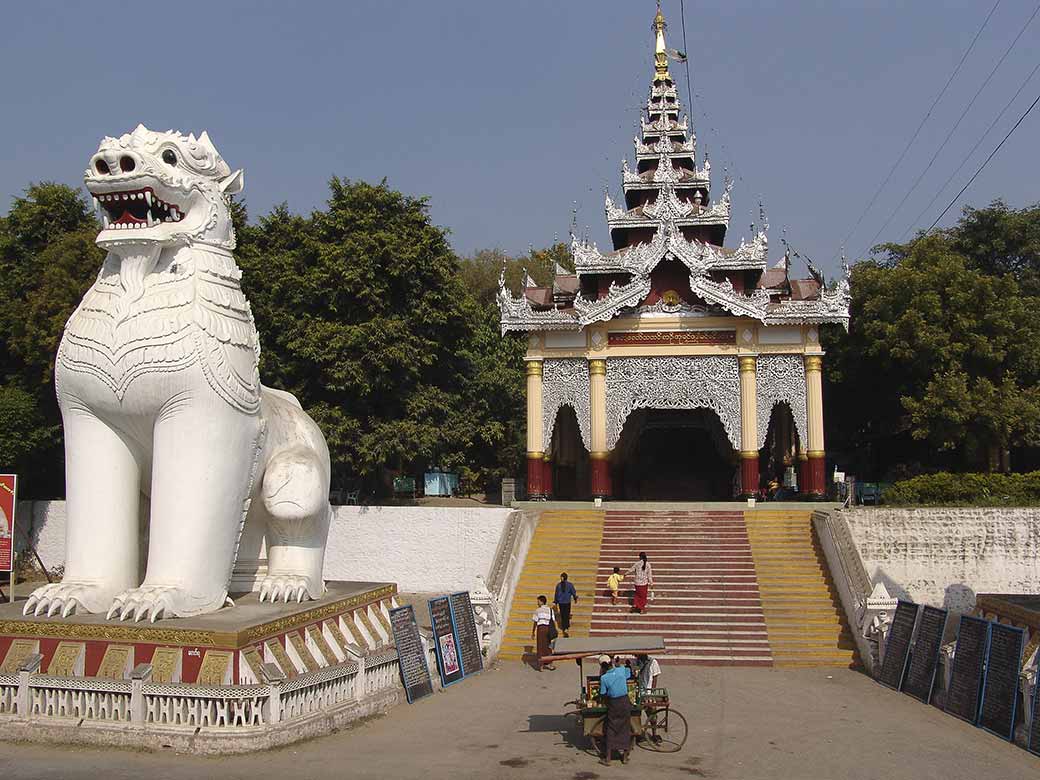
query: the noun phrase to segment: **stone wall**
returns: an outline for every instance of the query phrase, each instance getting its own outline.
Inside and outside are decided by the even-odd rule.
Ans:
[[[443,592],[477,589],[488,575],[501,535],[512,509],[498,507],[430,507],[338,506],[333,508],[324,572],[326,580],[396,581],[400,590],[406,592]],[[28,530],[36,549],[47,568],[53,571],[63,566],[65,550],[65,505],[62,500],[19,503],[17,521],[21,528]],[[243,538],[242,554],[249,555],[250,541]],[[20,535],[16,540],[20,549],[24,545]],[[259,550],[253,554],[262,559],[263,553]]]
[[[867,573],[874,583],[883,582],[892,596],[947,608],[956,612],[967,612],[973,607],[976,593],[1040,593],[1040,508],[1010,509],[934,508],[907,509],[858,507],[842,512]]]

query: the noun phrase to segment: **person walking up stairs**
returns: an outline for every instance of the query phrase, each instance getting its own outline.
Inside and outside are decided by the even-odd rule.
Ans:
[[[552,595],[562,572],[566,572],[579,600],[571,607],[569,633],[573,637],[588,637],[603,528],[604,511],[574,509],[570,510],[547,510],[541,513],[512,601],[500,655],[503,660],[534,660],[534,647],[530,638],[532,605],[539,594]]]

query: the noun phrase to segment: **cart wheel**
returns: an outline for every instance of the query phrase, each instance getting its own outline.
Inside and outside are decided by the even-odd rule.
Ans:
[[[646,722],[643,729],[643,740],[638,744],[646,749],[657,752],[667,753],[678,752],[685,744],[688,732],[688,726],[685,718],[680,712],[667,707],[645,712]]]

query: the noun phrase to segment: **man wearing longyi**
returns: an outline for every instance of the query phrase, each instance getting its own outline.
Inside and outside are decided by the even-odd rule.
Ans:
[[[632,675],[631,669],[622,662],[620,655],[613,658],[613,668],[603,673],[600,678],[600,695],[606,700],[607,712],[604,725],[605,751],[600,760],[601,765],[609,766],[614,752],[620,751],[622,763],[628,763],[631,745],[631,724],[630,720],[631,702],[629,698],[627,681]]]

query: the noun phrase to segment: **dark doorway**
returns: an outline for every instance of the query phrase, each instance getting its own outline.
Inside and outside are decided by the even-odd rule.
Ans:
[[[587,500],[590,496],[590,482],[588,453],[582,441],[575,411],[570,405],[564,405],[558,410],[550,446],[552,457],[553,489],[553,498],[561,500]]]
[[[716,414],[710,410],[635,410],[626,421],[616,452],[615,497],[631,500],[666,500],[707,501],[732,499],[739,465],[737,457]]]

